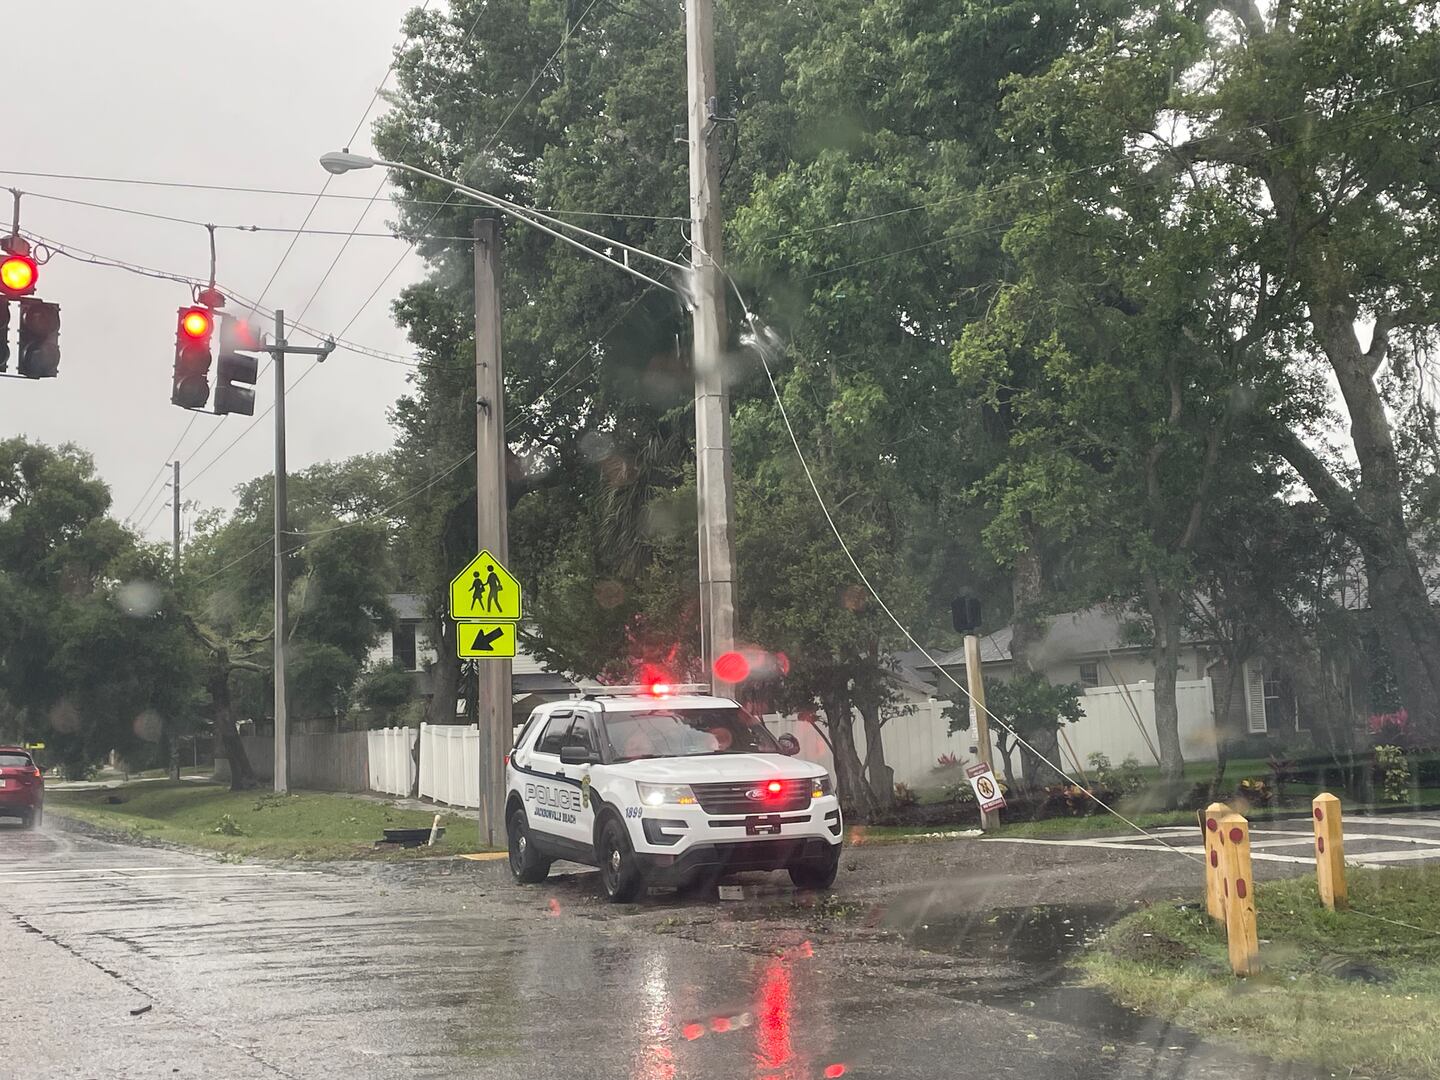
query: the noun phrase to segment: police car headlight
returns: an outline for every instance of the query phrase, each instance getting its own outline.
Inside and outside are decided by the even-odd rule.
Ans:
[[[664,805],[695,805],[698,801],[689,785],[661,785],[637,783],[640,799],[646,806],[658,807]]]
[[[832,783],[828,774],[812,779],[812,798],[818,798],[830,795],[832,792]]]

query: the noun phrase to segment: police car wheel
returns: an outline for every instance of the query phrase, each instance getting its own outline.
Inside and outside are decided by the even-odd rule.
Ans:
[[[551,863],[536,848],[530,835],[524,811],[517,808],[511,815],[507,824],[507,831],[510,871],[518,883],[533,884],[542,881],[547,877]]]
[[[833,885],[838,871],[840,852],[840,846],[834,846],[822,862],[798,863],[788,867],[788,872],[795,887],[810,890],[827,890]]]
[[[613,903],[624,903],[632,901],[639,893],[644,883],[641,870],[635,859],[634,853],[623,825],[618,818],[609,817],[601,828],[596,854],[601,883],[607,897]]]

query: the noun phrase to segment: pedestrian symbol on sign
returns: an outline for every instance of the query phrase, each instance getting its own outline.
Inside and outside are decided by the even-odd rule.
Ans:
[[[978,763],[967,768],[966,773],[982,811],[989,811],[1002,808],[1006,805],[1004,796],[990,766],[982,763]]]

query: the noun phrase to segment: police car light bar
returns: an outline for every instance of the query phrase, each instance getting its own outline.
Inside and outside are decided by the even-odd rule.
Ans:
[[[578,692],[585,697],[641,695],[661,697],[685,694],[709,694],[711,690],[710,685],[701,683],[679,684],[661,681],[651,683],[619,685],[581,684]]]

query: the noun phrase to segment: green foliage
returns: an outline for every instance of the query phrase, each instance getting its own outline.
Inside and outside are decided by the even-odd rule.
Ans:
[[[95,474],[92,459],[73,445],[51,448],[14,437],[0,442],[0,730],[10,737],[43,740],[67,775],[78,775],[112,748],[138,766],[165,760],[161,746],[166,738],[195,729],[198,723],[199,660],[187,636],[164,550],[142,545],[108,516],[109,490]]]
[[[1374,748],[1375,765],[1381,774],[1382,786],[1382,798],[1388,802],[1404,802],[1410,798],[1411,772],[1406,754],[1402,748],[1394,745],[1381,745]]]
[[[993,716],[1027,739],[1037,731],[1052,730],[1061,723],[1075,723],[1085,716],[1080,702],[1081,690],[1077,684],[1052,684],[1040,673],[1022,673],[1008,680],[986,679],[986,708]],[[957,708],[950,712],[950,733],[969,730],[969,711]]]
[[[1113,765],[1109,757],[1101,752],[1093,752],[1087,755],[1088,776],[1094,786],[1125,794],[1132,794],[1146,787],[1146,780],[1144,771],[1138,760],[1132,755],[1127,755],[1118,768]]]
[[[287,629],[289,707],[296,718],[331,718],[345,715],[363,663],[380,630],[393,622],[386,595],[396,587],[398,574],[392,540],[402,523],[381,513],[395,500],[395,473],[388,457],[364,455],[341,462],[324,462],[290,477],[289,516],[294,541],[287,563],[289,625]],[[261,476],[239,487],[237,508],[229,515],[203,520],[186,552],[187,598],[195,622],[230,648],[231,658],[244,658],[261,670],[238,672],[232,684],[239,716],[264,717],[272,711],[273,692],[268,675],[270,651],[267,641],[273,622],[273,584],[269,554],[273,515],[273,479]]]

